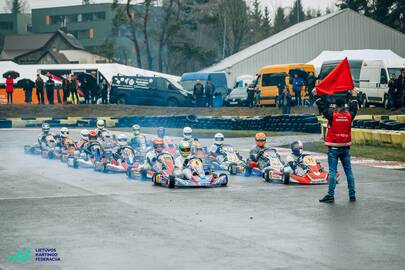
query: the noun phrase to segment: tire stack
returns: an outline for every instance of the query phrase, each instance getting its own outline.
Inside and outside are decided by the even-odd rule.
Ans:
[[[383,120],[379,121],[375,120],[354,120],[353,123],[353,128],[368,129],[374,129],[395,130],[405,130],[405,123],[400,123],[399,121],[391,120]]]
[[[301,115],[281,115],[267,116],[263,118],[263,129],[271,131],[293,131],[313,133],[320,133],[321,127],[316,116],[312,114],[305,114]]]

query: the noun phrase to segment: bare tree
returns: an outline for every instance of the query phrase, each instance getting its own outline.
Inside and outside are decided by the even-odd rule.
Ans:
[[[126,9],[127,16],[130,23],[131,31],[131,35],[127,37],[133,42],[135,49],[137,65],[138,67],[142,68],[142,61],[141,57],[140,48],[136,32],[137,28],[136,22],[135,10],[131,9],[131,4],[132,0],[127,0]]]
[[[144,43],[145,45],[147,56],[148,67],[151,71],[153,68],[153,59],[149,41],[148,29],[149,13],[152,0],[145,0],[144,4],[145,8],[145,11],[143,19],[143,23]]]
[[[13,14],[19,14],[27,12],[29,8],[27,2],[24,0],[6,0],[5,5],[5,10],[6,12],[10,12]]]
[[[168,41],[169,37],[169,29],[172,23],[172,19],[175,15],[175,9],[174,11],[175,1],[179,7],[181,5],[180,4],[179,0],[168,0],[168,3],[163,3],[163,8],[165,12],[164,21],[163,19],[161,30],[159,37],[159,41],[158,60],[158,69],[161,73],[163,70],[163,63],[164,49]]]

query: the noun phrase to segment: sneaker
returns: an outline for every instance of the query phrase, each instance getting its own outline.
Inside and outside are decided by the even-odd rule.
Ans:
[[[349,198],[350,202],[355,202],[356,201],[356,197],[354,196],[350,196]]]
[[[319,202],[324,203],[334,203],[334,196],[328,195],[324,196],[321,200],[320,198]]]

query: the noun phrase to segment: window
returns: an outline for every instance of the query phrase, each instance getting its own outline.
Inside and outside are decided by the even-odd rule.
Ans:
[[[96,20],[105,20],[106,16],[105,12],[95,12],[97,13],[93,13],[93,19]]]
[[[380,76],[380,84],[387,84],[388,82],[388,77],[386,72],[385,69],[381,69]]]
[[[63,20],[62,16],[56,15],[58,16],[51,16],[50,19],[50,24],[55,25],[56,25],[60,24]]]
[[[263,74],[262,81],[262,86],[277,86],[280,80],[280,76],[274,76],[274,74]]]
[[[70,33],[78,39],[81,40],[85,39],[89,39],[89,31],[85,30],[79,30],[77,31],[71,31]]]
[[[78,22],[78,15],[76,14],[71,14],[73,15],[69,15],[65,16],[67,17],[67,22],[70,23],[74,23]]]
[[[93,13],[86,13],[82,14],[82,20],[83,22],[88,21],[92,21],[93,15]]]
[[[14,26],[13,22],[3,21],[4,22],[0,22],[0,29],[5,30],[12,30]]]
[[[47,25],[51,24],[50,23],[50,16],[46,16],[45,19],[46,26]]]

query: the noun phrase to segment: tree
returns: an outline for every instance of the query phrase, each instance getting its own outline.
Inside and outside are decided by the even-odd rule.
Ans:
[[[249,13],[251,28],[251,39],[252,37],[254,42],[260,41],[262,38],[261,28],[263,24],[263,16],[259,1],[258,0],[254,0],[252,4],[253,8],[251,12]]]
[[[360,12],[365,14],[369,14],[368,0],[339,0],[336,5],[338,7],[341,9],[349,8],[357,12]]]
[[[5,10],[8,12],[10,12],[13,14],[19,14],[24,13],[27,11],[28,7],[28,5],[26,1],[24,0],[6,0]]]
[[[287,23],[286,18],[284,12],[284,8],[280,7],[278,7],[275,15],[273,29],[273,34],[277,33],[283,30],[287,27]]]
[[[145,0],[144,4],[145,8],[144,16],[143,20],[143,24],[144,42],[145,46],[147,55],[148,68],[151,70],[153,70],[153,59],[149,41],[148,29],[149,13],[150,8],[152,0]]]
[[[85,5],[91,4],[90,0],[82,0],[82,4]]]
[[[137,35],[138,20],[136,14],[135,15],[135,10],[131,4],[132,4],[132,0],[127,0],[126,8],[126,12],[128,20],[130,25],[131,33],[128,37],[133,43],[134,45],[136,57],[137,65],[140,68],[142,68],[142,60],[141,55],[140,48]]]
[[[262,22],[261,29],[262,37],[265,38],[269,37],[271,33],[271,21],[268,8],[267,5],[264,10],[264,14]]]
[[[295,0],[294,4],[288,16],[288,23],[290,26],[305,20],[305,14],[300,0]]]

